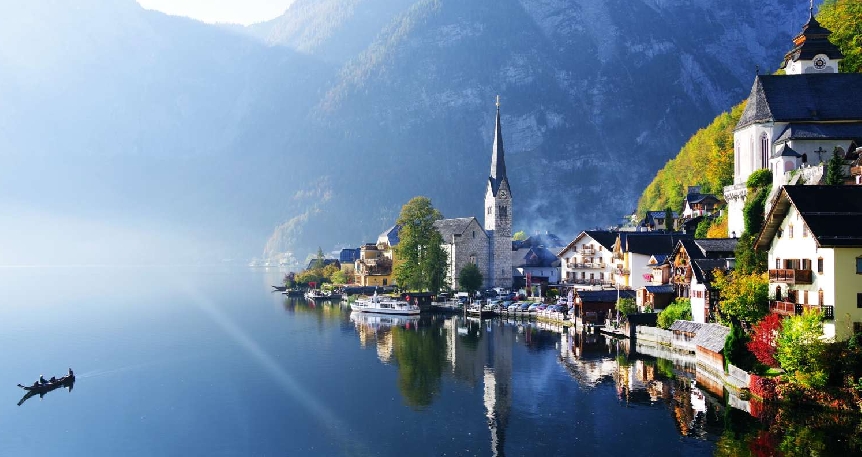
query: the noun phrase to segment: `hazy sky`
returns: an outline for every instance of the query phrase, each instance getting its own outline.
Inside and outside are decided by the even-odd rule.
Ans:
[[[294,0],[137,0],[140,5],[148,9],[158,10],[172,15],[185,16],[211,23],[218,22],[249,24],[272,19],[282,14]]]

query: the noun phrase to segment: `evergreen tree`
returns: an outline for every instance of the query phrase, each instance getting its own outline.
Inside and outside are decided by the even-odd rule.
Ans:
[[[665,229],[671,231],[673,231],[675,227],[674,226],[673,210],[669,207],[666,207],[665,212]]]
[[[833,153],[832,158],[828,161],[825,182],[826,185],[840,185],[844,184],[844,178],[843,171],[844,163],[843,159],[839,154],[837,146]]]

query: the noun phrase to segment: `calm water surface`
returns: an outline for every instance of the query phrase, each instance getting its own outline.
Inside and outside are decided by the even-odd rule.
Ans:
[[[0,391],[0,455],[683,455],[736,454],[728,445],[746,449],[747,442],[727,441],[730,423],[745,423],[751,416],[724,406],[724,401],[692,388],[681,367],[660,359],[632,354],[631,349],[597,335],[578,335],[540,324],[496,319],[481,321],[456,316],[430,315],[416,319],[355,315],[337,305],[314,305],[270,293],[270,285],[279,283],[282,273],[226,267],[152,268],[99,268],[0,268]],[[40,375],[61,375],[71,366],[79,376],[72,391],[58,390],[16,406],[23,393],[15,384],[31,384]]]

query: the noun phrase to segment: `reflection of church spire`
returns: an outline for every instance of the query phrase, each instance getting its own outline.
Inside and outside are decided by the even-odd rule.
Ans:
[[[491,449],[494,456],[504,456],[505,440],[505,435],[512,403],[511,392],[512,367],[511,362],[513,350],[513,336],[502,334],[507,331],[511,332],[513,328],[503,325],[499,325],[491,332],[486,332],[485,340],[488,347],[487,357],[489,366],[484,368],[484,401],[491,439]]]

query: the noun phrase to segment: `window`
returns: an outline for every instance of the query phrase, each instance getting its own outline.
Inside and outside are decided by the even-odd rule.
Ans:
[[[787,230],[788,238],[791,238],[792,240],[794,233],[794,229],[792,224],[789,224]]]
[[[854,333],[858,333],[862,332],[862,322],[853,322],[853,329]]]
[[[475,239],[476,235],[475,229],[472,233],[473,238]]]
[[[862,293],[857,293],[857,308],[862,308]]]
[[[778,286],[777,288],[776,286],[775,297],[776,301],[782,301],[782,290],[780,286]]]
[[[489,206],[487,209],[487,213],[488,215],[492,214],[492,207]]]
[[[761,137],[761,168],[766,168],[769,158],[769,153],[768,155],[769,147],[769,142],[766,133],[763,133]]]
[[[500,209],[500,215],[503,216],[507,216],[507,207],[505,206],[500,206],[499,211]]]
[[[823,258],[818,258],[817,261],[817,272],[821,274],[823,273],[824,269],[824,262]]]
[[[808,290],[803,290],[802,304],[808,304]]]
[[[383,279],[382,282],[383,286],[386,286],[388,281],[387,279]]]
[[[862,257],[857,257],[856,260],[856,274],[862,274]]]
[[[776,258],[775,261],[775,269],[782,269],[782,265],[781,260],[780,258]]]
[[[475,254],[471,254],[469,258],[469,261],[470,263],[475,265],[476,263],[476,256]]]
[[[802,259],[802,270],[811,270],[811,260],[809,259]]]
[[[809,235],[809,230],[807,226],[807,224],[803,224],[802,229],[802,237],[808,237]]]
[[[818,290],[818,305],[820,306],[824,306],[824,293],[822,289],[822,288]]]

